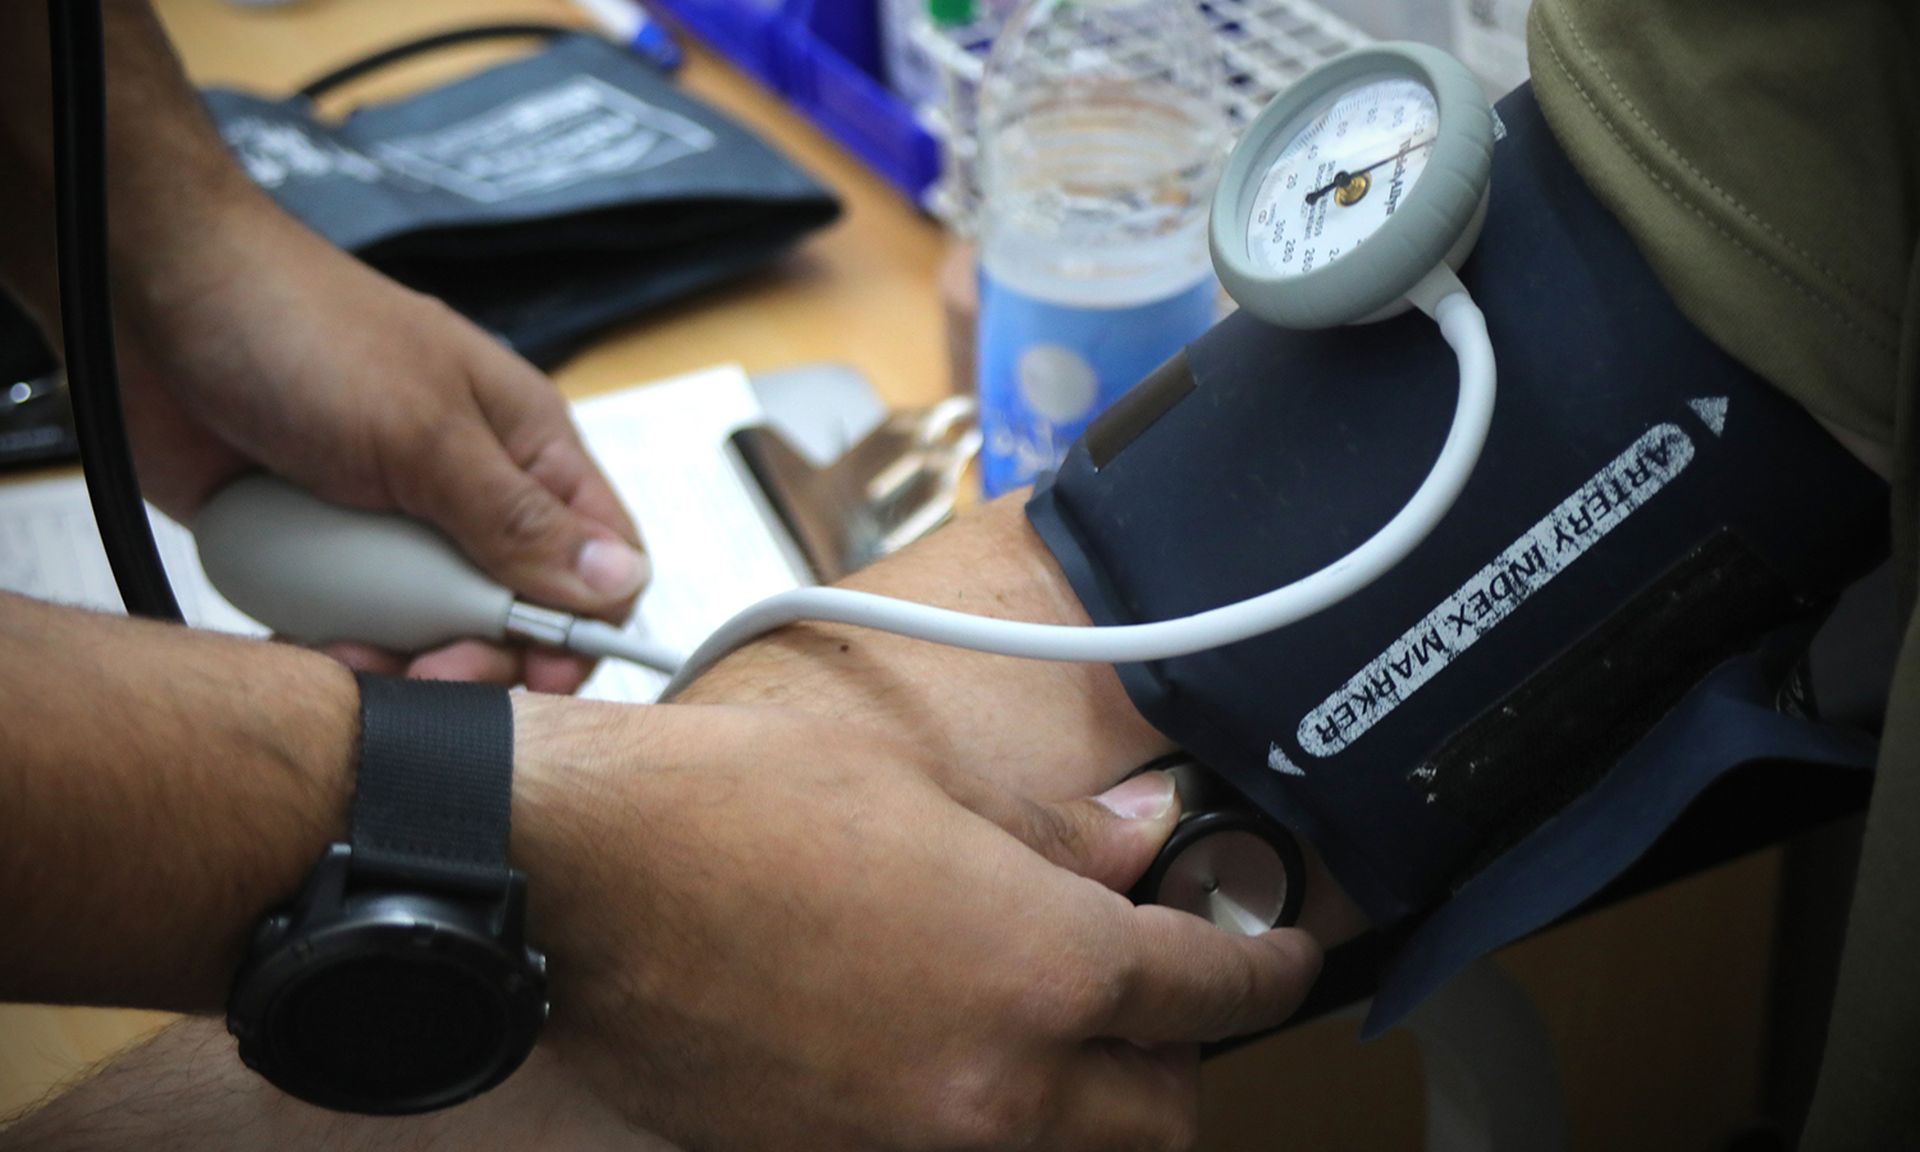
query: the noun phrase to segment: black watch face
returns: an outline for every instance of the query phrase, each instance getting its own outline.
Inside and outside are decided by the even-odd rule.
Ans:
[[[419,957],[378,955],[338,961],[285,990],[271,1026],[282,1063],[298,1065],[303,1076],[351,1097],[375,1101],[415,1099],[453,1085],[480,1083],[492,1071],[507,1040],[507,1010],[495,988],[464,967]]]
[[[544,959],[515,940],[500,939],[487,906],[410,894],[382,896],[277,934],[239,979],[229,1009],[229,1028],[239,1038],[241,1059],[288,1093],[325,1108],[373,1114],[412,1114],[457,1104],[500,1082],[525,1060],[546,1015]]]

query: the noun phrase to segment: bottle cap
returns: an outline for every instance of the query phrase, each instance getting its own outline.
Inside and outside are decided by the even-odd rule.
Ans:
[[[973,23],[975,19],[975,6],[972,0],[929,0],[929,13],[935,25],[943,27],[954,27]]]

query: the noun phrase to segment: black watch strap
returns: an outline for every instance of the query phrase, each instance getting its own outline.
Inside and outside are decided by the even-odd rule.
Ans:
[[[513,754],[512,707],[507,689],[493,685],[396,679],[357,673],[361,700],[360,759],[351,819],[352,874],[355,880],[491,894],[507,886]]]

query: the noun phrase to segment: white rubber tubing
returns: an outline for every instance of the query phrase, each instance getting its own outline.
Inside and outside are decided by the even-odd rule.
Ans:
[[[643,636],[637,636],[600,621],[576,618],[568,629],[565,646],[569,650],[589,656],[619,659],[671,675],[685,663],[677,652],[658,642]]]
[[[1366,541],[1324,568],[1265,594],[1188,616],[1147,623],[1112,626],[1050,625],[988,618],[846,589],[806,588],[774,595],[748,607],[709,635],[676,673],[662,698],[671,698],[724,656],[756,638],[793,623],[808,621],[855,625],[959,648],[1015,657],[1066,662],[1129,663],[1164,660],[1228,645],[1285,627],[1351,597],[1397,565],[1426,538],[1450,510],[1476,465],[1491,423],[1496,390],[1495,362],[1483,315],[1467,294],[1456,291],[1439,300],[1432,313],[1459,364],[1458,396],[1450,431],[1427,477],[1401,510]]]

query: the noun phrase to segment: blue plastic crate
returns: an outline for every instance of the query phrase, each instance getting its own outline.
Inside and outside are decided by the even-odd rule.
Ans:
[[[917,122],[910,108],[884,84],[875,0],[787,0],[771,11],[737,0],[657,0],[697,36],[763,82],[916,203],[941,172],[939,143]]]
[[[689,31],[770,88],[779,89],[778,54],[775,44],[777,27],[782,18],[782,6],[770,7],[733,0],[657,0],[658,6],[669,12]]]

